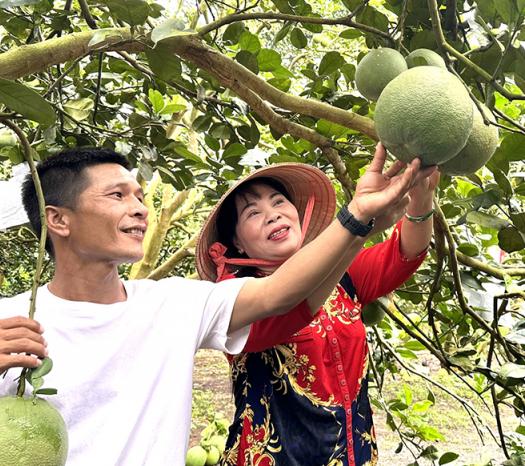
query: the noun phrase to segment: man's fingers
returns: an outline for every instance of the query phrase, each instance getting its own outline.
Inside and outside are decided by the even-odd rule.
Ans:
[[[380,142],[376,146],[374,157],[367,171],[373,172],[377,172],[382,173],[386,159],[386,151],[384,147]]]
[[[43,328],[36,320],[25,317],[19,316],[15,316],[17,317],[13,317],[5,319],[0,319],[0,329],[10,329],[20,327],[24,327],[35,332],[39,333],[43,333]]]
[[[39,343],[27,338],[23,338],[15,340],[0,340],[0,354],[3,356],[9,355],[12,353],[27,353],[41,357],[47,356],[47,350],[45,344]]]
[[[40,360],[36,357],[24,354],[14,354],[12,355],[0,355],[0,371],[2,372],[8,369],[16,367],[37,368],[40,364]]]
[[[41,333],[36,332],[25,327],[15,327],[17,328],[5,329],[0,329],[0,340],[11,341],[11,340],[24,339],[24,338],[32,340],[38,343],[45,344],[45,340]]]

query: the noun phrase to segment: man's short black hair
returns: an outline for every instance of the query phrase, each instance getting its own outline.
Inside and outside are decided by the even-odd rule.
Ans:
[[[131,166],[126,157],[110,149],[109,148],[76,148],[65,150],[48,158],[37,165],[37,170],[41,183],[46,205],[61,207],[75,208],[79,195],[86,187],[88,179],[85,172],[86,167],[108,163],[118,164],[129,170]],[[40,236],[42,227],[41,223],[37,195],[33,179],[30,173],[25,177],[22,187],[22,201],[31,225],[36,234]],[[48,238],[46,245],[46,249],[52,257],[54,256],[51,242]]]

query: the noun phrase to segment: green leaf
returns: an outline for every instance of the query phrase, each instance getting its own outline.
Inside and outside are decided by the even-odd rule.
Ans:
[[[47,357],[41,360],[41,364],[37,368],[31,369],[26,373],[25,377],[28,382],[32,385],[34,393],[43,386],[44,381],[43,377],[49,373],[52,369],[53,363],[51,359]]]
[[[88,43],[88,49],[95,50],[104,46],[108,43],[110,38],[123,38],[122,33],[114,28],[107,28],[103,29],[96,30]]]
[[[38,3],[42,0],[0,0],[0,8],[8,8],[18,6],[29,5]]]
[[[194,162],[198,164],[203,164],[203,162],[201,158],[197,155],[190,151],[184,146],[179,144],[177,144],[173,146],[173,148],[174,152],[178,155],[190,161]]]
[[[186,35],[192,35],[197,33],[193,30],[185,30],[185,24],[181,20],[173,19],[169,19],[153,29],[151,35],[151,39],[155,44],[163,40],[179,36]]]
[[[516,7],[515,0],[497,0],[494,4],[497,11],[505,23],[510,24],[514,23],[518,15],[518,12]]]
[[[525,248],[525,234],[521,233],[518,229],[513,226],[511,226],[498,231],[498,238],[499,246],[505,251],[509,253],[516,251],[519,251]]]
[[[339,138],[343,136],[349,132],[349,129],[344,126],[328,121],[329,120],[320,119],[316,124],[316,128],[319,133],[325,136],[333,138]]]
[[[512,161],[518,161],[525,160],[525,135],[518,133],[510,133],[504,137],[494,155],[495,158],[497,154],[501,154],[505,160]]]
[[[205,135],[205,142],[208,147],[214,151],[218,151],[220,148],[220,142],[216,139],[209,135]]]
[[[58,392],[58,390],[54,388],[42,388],[35,391],[35,394],[40,395],[56,395]]]
[[[426,349],[426,348],[423,344],[416,340],[410,340],[403,344],[403,347],[415,351],[422,351]]]
[[[146,56],[151,69],[158,77],[166,81],[178,80],[180,78],[182,71],[182,65],[180,60],[173,52],[167,44],[158,43],[155,48],[146,50]]]
[[[258,75],[259,69],[259,65],[258,61],[257,56],[245,50],[240,50],[235,57],[235,60],[249,70]]]
[[[244,23],[240,22],[236,22],[229,25],[225,30],[222,37],[223,41],[231,45],[238,43],[241,35],[245,29]]]
[[[290,36],[290,40],[293,46],[299,49],[302,49],[306,47],[308,42],[306,37],[302,30],[298,28],[295,28],[291,31]]]
[[[1,130],[0,133],[0,148],[5,147],[15,146],[16,145],[18,140],[12,132],[13,131],[7,130]]]
[[[283,27],[278,31],[274,39],[273,43],[275,44],[283,39],[287,36],[289,32],[292,27],[292,23],[285,23]]]
[[[499,376],[505,379],[509,378],[518,379],[525,379],[525,365],[516,364],[509,362],[501,366],[497,372]]]
[[[291,80],[288,78],[272,78],[267,81],[267,82],[278,89],[284,92],[286,92],[290,89],[291,85]]]
[[[366,6],[362,11],[357,17],[357,20],[360,22],[368,25],[385,32],[388,31],[389,21],[387,17],[376,9],[370,6]]]
[[[195,131],[200,132],[204,132],[208,130],[211,125],[213,120],[211,116],[207,114],[204,114],[199,116],[195,118],[192,124],[192,127]]]
[[[525,212],[515,214],[513,213],[510,214],[513,224],[520,232],[525,233]]]
[[[148,98],[151,104],[152,104],[153,110],[157,114],[161,112],[164,107],[165,106],[163,97],[161,93],[157,90],[153,89],[150,88],[148,92]]]
[[[510,225],[510,222],[504,219],[478,211],[471,211],[473,212],[468,212],[466,218],[469,223],[477,224],[483,227],[493,229],[500,230]]]
[[[326,53],[322,59],[320,63],[318,72],[320,76],[325,76],[330,74],[336,71],[345,64],[345,61],[338,51],[331,51]]]
[[[257,56],[257,60],[259,67],[260,71],[271,71],[277,69],[281,64],[281,57],[279,53],[274,50],[262,48]]]
[[[494,176],[495,180],[498,185],[503,191],[507,196],[511,196],[513,194],[513,190],[510,182],[503,171],[493,166],[491,170]]]
[[[362,0],[342,0],[342,2],[346,8],[352,11],[358,7],[362,2]]]
[[[145,23],[149,15],[149,7],[147,2],[143,0],[106,0],[106,3],[109,8],[111,13],[120,20],[125,22],[133,26],[141,25]]]
[[[479,255],[479,251],[478,247],[474,244],[470,243],[461,243],[457,248],[459,251],[468,256],[473,257]]]
[[[22,84],[2,78],[0,78],[0,102],[6,105],[9,109],[18,113],[26,118],[37,122],[43,125],[48,126],[52,125],[56,120],[56,115],[52,106],[39,94],[30,88]]]
[[[247,153],[247,150],[245,146],[239,143],[232,143],[225,149],[222,155],[222,159],[226,159],[234,157],[238,157],[243,155]]]
[[[410,388],[407,384],[403,384],[403,392],[405,401],[408,406],[409,406],[412,404],[413,398],[412,390]]]
[[[423,414],[427,412],[432,405],[433,404],[431,401],[427,400],[423,400],[417,402],[412,405],[412,411],[417,414]]]
[[[239,45],[241,49],[256,54],[261,50],[261,44],[259,38],[254,34],[246,30],[241,35],[239,39]]]
[[[71,100],[66,102],[63,106],[64,111],[72,118],[77,121],[81,121],[85,120],[89,117],[90,113],[94,106],[94,102],[89,98],[79,98],[81,99]]]
[[[361,31],[357,29],[350,28],[343,31],[339,34],[339,37],[346,39],[352,40],[362,36],[363,35]]]
[[[295,13],[291,7],[290,6],[287,0],[272,0],[272,2],[277,8],[281,13],[293,14]]]

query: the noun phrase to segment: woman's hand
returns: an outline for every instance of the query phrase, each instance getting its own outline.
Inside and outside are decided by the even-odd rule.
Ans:
[[[440,180],[440,172],[436,170],[428,177],[422,179],[411,188],[408,194],[410,199],[410,201],[407,207],[407,213],[412,216],[419,216],[427,214],[432,209],[434,192]]]
[[[392,224],[404,214],[410,200],[409,194],[412,189],[429,189],[432,183],[437,183],[437,180],[432,182],[427,179],[437,171],[435,166],[431,167],[421,168],[419,158],[414,159],[409,165],[397,160],[390,168],[383,172],[386,159],[386,150],[380,142],[376,147],[373,160],[364,175],[358,181],[354,197],[348,207],[351,213],[362,223],[368,223],[372,218],[381,217]],[[432,179],[435,180],[435,174]]]

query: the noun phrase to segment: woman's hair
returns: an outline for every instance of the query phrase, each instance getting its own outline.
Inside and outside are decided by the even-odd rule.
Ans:
[[[233,243],[234,238],[236,234],[236,228],[238,221],[238,215],[235,201],[238,196],[246,200],[246,195],[250,194],[254,195],[253,185],[266,185],[274,189],[281,194],[292,203],[291,196],[283,184],[274,178],[266,177],[259,177],[250,180],[242,184],[225,199],[218,213],[216,225],[217,225],[218,239],[227,249],[225,256],[231,258],[248,258],[247,254],[240,254]],[[254,276],[256,272],[256,267],[240,266],[236,274],[238,277],[249,276]]]

